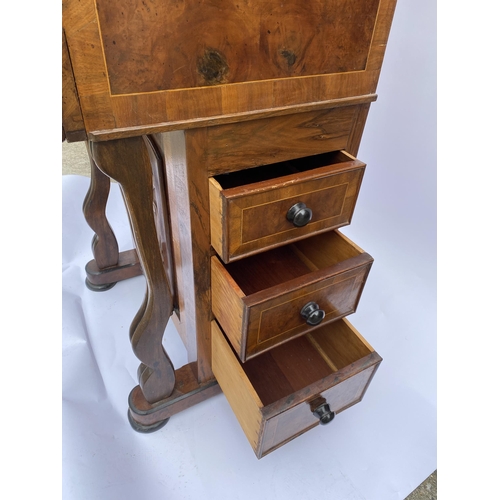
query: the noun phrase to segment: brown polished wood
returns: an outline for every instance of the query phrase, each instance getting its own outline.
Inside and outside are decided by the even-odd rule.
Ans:
[[[212,323],[213,362],[214,372],[221,387],[238,419],[258,458],[259,458],[320,423],[314,414],[310,404],[321,395],[330,405],[332,411],[339,413],[361,400],[380,362],[381,358],[346,320],[342,319],[278,347],[243,364],[237,359],[216,322]]]
[[[202,383],[213,378],[211,367],[210,322],[212,318],[210,298],[210,263],[209,208],[208,179],[206,170],[197,153],[197,149],[190,134],[179,131],[160,135],[159,142],[163,151],[166,173],[168,195],[171,206],[172,237],[176,279],[179,286],[179,318],[190,362],[197,360],[196,366],[198,381]]]
[[[87,149],[89,153],[91,178],[89,189],[85,198],[83,205],[83,213],[87,223],[91,227],[95,233],[92,243],[92,250],[97,268],[102,269],[118,265],[119,252],[117,240],[111,227],[106,217],[105,212],[110,189],[110,179],[97,166],[92,156],[87,143]]]
[[[270,164],[302,157],[346,149],[357,123],[358,113],[358,106],[352,105],[318,111],[298,112],[285,118],[281,116],[265,118],[240,123],[237,127],[233,125],[221,125],[198,129],[192,133],[196,135],[199,154],[210,174],[215,175],[257,166]]]
[[[133,389],[129,397],[129,417],[133,426],[139,431],[147,432],[161,425],[172,416],[207,399],[220,393],[221,391],[217,381],[213,379],[203,383],[199,383],[195,375],[197,368],[193,362],[180,368],[175,371],[175,386],[170,396],[156,403],[151,404],[145,399],[144,395],[139,386]]]
[[[73,73],[65,35],[63,30],[62,35],[62,116],[63,138],[69,142],[73,142],[86,140],[87,136],[86,132]]]
[[[343,226],[350,223],[359,191],[365,165],[344,152],[335,152],[317,155],[217,176],[210,179],[211,235],[211,244],[225,263],[286,243],[305,238],[310,235]],[[300,226],[286,215],[298,203],[303,203],[310,212],[309,221]]]
[[[110,189],[110,179],[98,168],[93,159],[87,142],[87,149],[89,153],[91,179],[89,188],[83,204],[83,213],[87,223],[95,232],[92,242],[92,251],[94,259],[88,262],[85,268],[86,274],[86,286],[93,291],[104,291],[110,289],[119,281],[143,274],[135,250],[120,252],[115,235],[106,217],[105,211]]]
[[[145,2],[142,6],[132,1],[98,0],[97,5],[111,91],[113,95],[199,87],[224,83],[236,83],[301,76],[359,71],[365,69],[378,7],[378,0],[367,0],[363,3],[344,0],[330,0],[314,3],[305,3],[301,0],[289,0],[286,5],[262,0],[215,2],[211,0],[186,0],[182,2]],[[147,26],[149,30],[147,41],[134,35],[139,26]],[[186,38],[186,26],[192,35]]]
[[[358,107],[358,111],[353,128],[352,128],[348,143],[346,149],[349,153],[355,157],[357,156],[362,136],[370,107],[370,104],[363,104]]]
[[[295,115],[293,114],[314,111],[321,111],[359,104],[371,103],[377,99],[377,94],[369,94],[359,97],[350,97],[338,99],[325,100],[304,104],[295,105],[293,104],[268,109],[245,112],[229,113],[221,115],[191,119],[173,120],[150,125],[109,129],[96,131],[89,133],[89,138],[95,141],[132,137],[141,133],[154,135],[159,133],[180,130],[189,130],[198,128],[240,123],[257,119],[262,119]],[[357,123],[364,127],[364,122],[360,123],[359,118],[362,114],[358,113]],[[353,136],[350,136],[350,143],[352,142]],[[351,151],[349,147],[344,148]]]
[[[130,0],[63,0],[63,21],[84,120],[89,138],[96,140],[167,131],[170,123],[177,123],[177,128],[185,129],[187,122],[200,119],[238,120],[238,116],[254,112],[271,112],[293,106],[308,106],[328,100],[333,108],[336,102],[347,98],[374,95],[380,72],[396,0],[332,0],[304,3],[297,0],[289,2],[225,2],[222,10],[212,2],[145,1],[142,5]],[[193,32],[192,25],[202,30]]]
[[[147,402],[154,403],[169,396],[173,390],[175,382],[174,368],[161,343],[164,331],[173,309],[173,298],[166,274],[159,245],[153,209],[154,200],[151,161],[146,141],[141,137],[98,143],[90,143],[91,154],[100,170],[120,184],[128,211],[139,258],[147,283],[147,289],[144,301],[130,328],[130,335],[133,351],[142,363],[138,369],[139,383]],[[141,209],[145,204],[149,209]]]
[[[88,275],[98,284],[131,271],[117,267],[137,257],[147,282],[146,297],[130,328],[132,347],[140,360],[139,385],[129,395],[129,416],[132,426],[143,433],[158,429],[173,415],[216,394],[220,385],[259,458],[360,401],[382,359],[344,317],[356,310],[373,258],[335,229],[351,222],[365,167],[356,157],[371,104],[377,99],[376,90],[396,0],[263,1],[165,0],[63,0],[64,55],[63,74],[67,98],[63,100],[63,124],[73,115],[74,130],[90,140],[91,156],[98,166],[86,204],[90,224],[96,227],[98,254]],[[121,185],[138,250],[119,253],[104,212],[109,186],[109,176]],[[189,363],[175,370],[162,346],[162,335],[171,316],[185,345]]]
[[[129,279],[137,276],[142,275],[142,269],[135,249],[119,252],[117,264],[106,268],[99,268],[95,259],[88,262],[85,267],[86,277],[86,283],[89,289],[96,291],[106,291],[119,281]]]
[[[170,213],[168,203],[168,196],[165,187],[165,178],[164,165],[161,154],[161,150],[152,136],[142,136],[146,145],[151,164],[152,176],[153,202],[153,212],[160,251],[165,271],[167,275],[170,291],[171,291],[174,310],[178,310],[178,295],[176,279],[174,271],[175,266],[173,256],[171,232]]]
[[[334,231],[330,231],[278,249],[273,250],[226,265],[222,264],[216,256],[212,257],[212,306],[214,314],[241,360],[245,361],[320,326],[355,312],[366,280],[374,259]],[[309,325],[300,312],[310,302],[315,302],[324,313],[324,317],[319,325]]]

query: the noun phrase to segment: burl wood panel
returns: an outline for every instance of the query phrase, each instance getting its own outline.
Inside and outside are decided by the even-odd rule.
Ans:
[[[293,113],[300,110],[324,109],[356,102],[373,102],[396,0],[336,0],[305,2],[297,0],[285,2],[260,0],[216,2],[129,0],[63,0],[63,22],[88,138],[95,140],[103,140],[225,123],[233,123],[251,118]]]
[[[141,0],[96,0],[111,90],[112,94],[137,93],[300,76],[358,71],[365,69],[380,0],[324,0],[320,2],[256,0]]]
[[[321,326],[355,312],[373,261],[372,257],[352,246],[334,231],[303,240],[300,248],[294,244],[289,245],[225,265],[216,257],[212,257],[212,310],[242,361],[246,361],[278,345],[318,328],[307,324],[300,314],[301,309],[310,301],[316,302],[325,313]],[[315,259],[315,251],[307,249],[321,248],[320,260]]]
[[[240,182],[234,181],[238,185],[224,189],[232,177],[239,179],[241,173],[210,178],[211,227],[212,245],[226,263],[237,259],[327,230],[337,228],[350,223],[359,191],[365,166],[362,162],[349,158],[345,153],[337,153],[304,158],[300,160],[266,166],[256,169],[245,170]],[[298,228],[286,217],[289,209],[298,202],[305,203],[308,208],[312,210],[312,220],[306,225]],[[289,174],[275,178],[271,176],[274,171],[278,174]],[[266,178],[268,174],[272,177],[258,182],[259,176]],[[319,167],[310,170],[315,164]],[[251,183],[246,185],[247,178]]]
[[[343,319],[274,349],[244,364],[239,363],[216,322],[212,323],[213,360],[214,372],[254,451],[259,458],[319,424],[312,412],[311,402],[320,396],[326,399],[333,411],[340,412],[361,400],[381,360],[380,356],[370,347],[348,321]],[[322,432],[328,432],[328,428],[323,428]]]

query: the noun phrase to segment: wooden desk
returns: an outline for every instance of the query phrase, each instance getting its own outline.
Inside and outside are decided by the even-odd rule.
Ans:
[[[68,141],[86,140],[92,167],[91,187],[84,204],[84,214],[95,235],[92,245],[94,260],[87,265],[87,286],[102,291],[118,281],[144,272],[147,284],[146,297],[130,328],[131,347],[141,362],[138,371],[139,385],[131,391],[129,418],[134,429],[148,433],[164,425],[170,416],[219,392],[222,387],[258,458],[314,426],[332,421],[335,414],[360,401],[382,359],[344,317],[356,311],[373,258],[336,230],[351,221],[365,165],[356,158],[369,108],[374,99],[396,0],[249,1],[111,0],[64,0],[63,7],[63,134]],[[137,247],[121,253],[104,213],[111,178],[120,183]],[[171,317],[188,351],[188,364],[175,371],[161,343],[164,330]]]

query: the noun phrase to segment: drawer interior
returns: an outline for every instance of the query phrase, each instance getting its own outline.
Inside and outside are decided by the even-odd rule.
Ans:
[[[223,190],[243,186],[298,173],[299,172],[304,172],[326,166],[344,163],[355,159],[342,151],[335,151],[322,154],[315,155],[272,164],[268,164],[261,166],[229,173],[213,176]]]
[[[308,334],[281,345],[257,357],[240,364],[262,403],[265,407],[298,391],[348,366],[358,360],[370,354],[373,350],[345,319],[337,322],[330,323]]]
[[[226,268],[245,295],[250,295],[293,279],[302,276],[319,269],[324,269],[361,254],[362,250],[336,231],[330,231],[289,245],[248,257],[240,261],[236,261],[225,265]]]

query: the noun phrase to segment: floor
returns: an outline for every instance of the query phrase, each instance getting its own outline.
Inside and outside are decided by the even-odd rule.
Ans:
[[[84,143],[75,143],[69,144],[65,141],[62,145],[62,175],[69,174],[86,176],[90,176],[89,167],[89,163],[85,145]],[[404,500],[437,500],[437,471],[435,471],[416,489]]]
[[[408,496],[406,500],[437,500],[437,471],[436,471],[428,477],[421,485]]]

